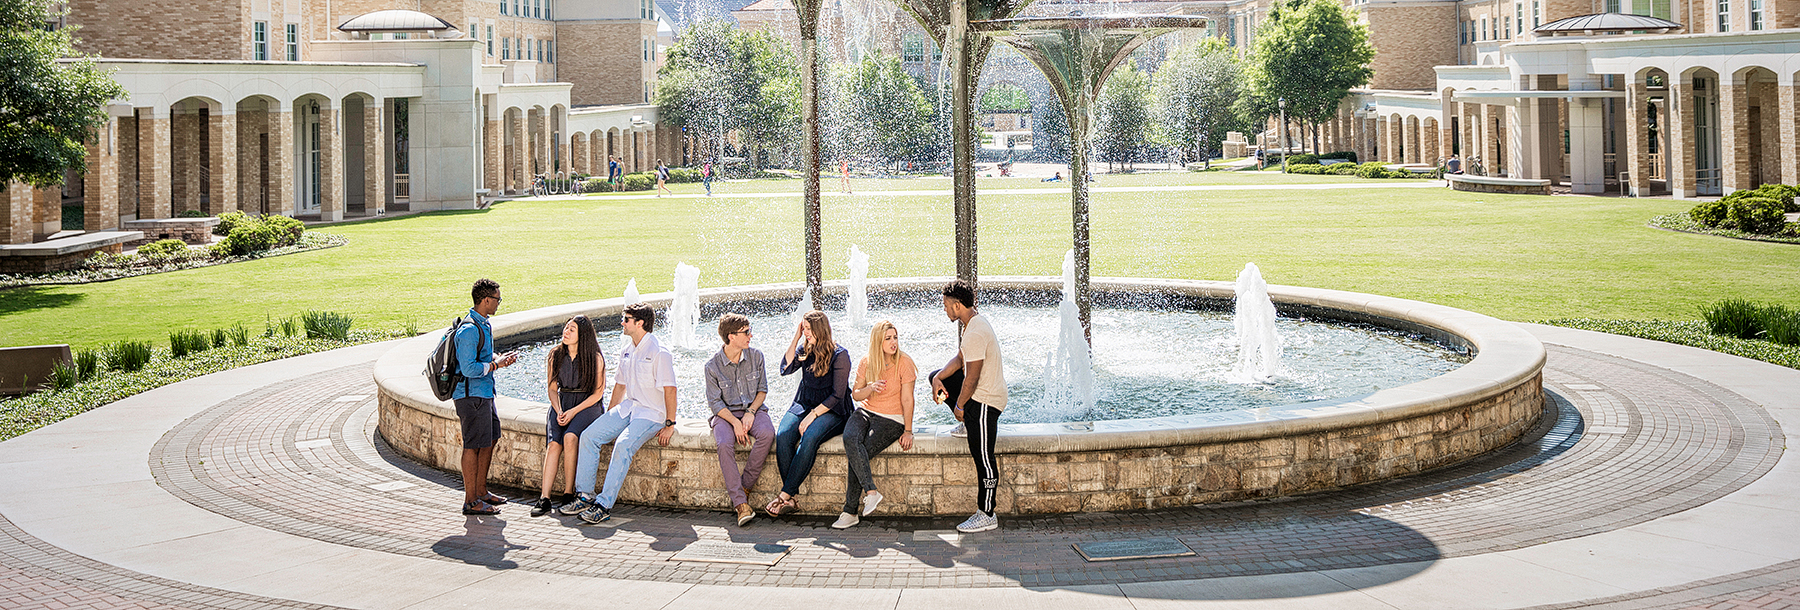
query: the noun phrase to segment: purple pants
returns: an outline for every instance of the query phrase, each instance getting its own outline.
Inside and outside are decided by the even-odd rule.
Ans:
[[[756,413],[749,435],[753,438],[748,461],[740,472],[736,459],[736,441],[733,425],[715,416],[711,420],[712,429],[716,444],[722,474],[732,506],[747,503],[747,490],[752,489],[757,482],[774,443],[776,432],[766,410]]]

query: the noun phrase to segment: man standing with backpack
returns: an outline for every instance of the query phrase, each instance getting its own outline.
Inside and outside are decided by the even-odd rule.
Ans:
[[[515,352],[495,356],[490,317],[496,313],[501,301],[499,285],[491,279],[480,279],[474,283],[471,292],[473,303],[466,322],[452,329],[458,373],[464,378],[455,387],[452,396],[460,424],[463,443],[460,466],[466,495],[462,511],[464,515],[497,515],[506,499],[485,489],[494,449],[501,429],[494,402],[494,371],[513,365],[517,359]]]

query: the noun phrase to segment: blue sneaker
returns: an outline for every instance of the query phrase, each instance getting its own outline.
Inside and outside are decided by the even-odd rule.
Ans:
[[[556,510],[560,515],[578,515],[596,505],[593,501],[587,497],[578,495],[575,499],[563,505]]]
[[[997,515],[991,515],[978,511],[968,519],[957,526],[957,530],[964,533],[974,533],[992,530],[998,528],[998,524]]]
[[[579,518],[586,524],[592,525],[600,523],[610,519],[610,511],[604,506],[597,504],[593,504],[590,508],[580,513]]]

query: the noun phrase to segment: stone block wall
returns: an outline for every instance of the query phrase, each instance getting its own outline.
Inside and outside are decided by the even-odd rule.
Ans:
[[[212,231],[219,223],[218,217],[200,217],[196,218],[177,218],[154,220],[140,220],[124,222],[124,229],[130,231],[142,231],[144,238],[132,243],[133,247],[164,239],[179,239],[191,245],[205,245],[211,243],[213,236]]]
[[[128,4],[106,0],[72,0],[68,2],[70,22],[81,26],[76,36],[76,48],[83,52],[110,58],[218,60],[249,60],[249,2],[198,2],[179,0],[134,0]]]
[[[1456,4],[1411,4],[1371,5],[1361,10],[1369,26],[1371,41],[1377,52],[1371,64],[1375,75],[1368,86],[1374,89],[1431,90],[1436,86],[1435,66],[1457,64],[1458,38]]]
[[[642,40],[655,38],[655,22],[625,21],[571,21],[556,24],[557,58],[560,80],[574,84],[570,94],[571,104],[577,106],[645,103],[645,83],[653,79],[642,56]]]
[[[1540,375],[1505,392],[1474,403],[1404,419],[1291,436],[1192,445],[1095,451],[1008,452],[1002,437],[998,510],[1011,515],[1125,510],[1181,506],[1291,495],[1360,485],[1413,474],[1456,463],[1511,443],[1534,425],[1544,408]],[[871,469],[884,496],[883,515],[953,515],[973,512],[976,480],[963,440],[944,436],[922,438],[911,452],[893,446],[872,461]],[[730,509],[709,430],[700,422],[683,422],[669,447],[648,443],[636,455],[620,497],[622,502],[654,506]],[[398,451],[437,468],[456,470],[460,456],[459,425],[451,412],[416,409],[385,392],[380,395],[380,434]],[[528,490],[538,489],[544,448],[543,428],[505,417],[490,476],[495,483]],[[796,504],[803,513],[832,514],[842,507],[847,466],[840,439],[825,444]],[[749,499],[757,507],[779,491],[781,478],[772,455]],[[610,453],[600,456],[601,481]]]

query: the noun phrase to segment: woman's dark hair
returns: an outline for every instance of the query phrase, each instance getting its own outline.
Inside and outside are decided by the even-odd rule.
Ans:
[[[639,302],[627,306],[623,313],[644,323],[644,332],[654,332],[656,317],[655,312],[647,303]]]
[[[490,279],[483,278],[476,281],[473,285],[471,291],[472,303],[478,306],[483,299],[496,295],[500,289],[500,285],[496,282]]]
[[[590,321],[585,315],[576,315],[571,321],[576,324],[578,333],[576,353],[572,360],[576,363],[581,383],[579,388],[558,388],[562,391],[575,392],[592,392],[597,390],[598,372],[601,367],[602,356],[597,340],[596,334]],[[551,377],[560,379],[560,371],[567,348],[567,344],[559,342],[551,352]]]
[[[962,303],[965,307],[974,308],[976,300],[975,291],[970,283],[962,279],[956,279],[946,284],[941,292],[944,297],[952,298]]]

